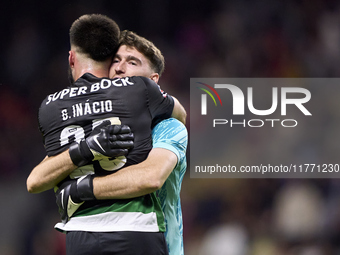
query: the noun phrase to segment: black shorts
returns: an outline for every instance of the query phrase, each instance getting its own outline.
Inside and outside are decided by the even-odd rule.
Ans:
[[[119,232],[95,232],[71,231],[66,233],[66,254],[69,255],[168,255],[167,245],[165,239],[164,233],[142,232],[123,231]]]

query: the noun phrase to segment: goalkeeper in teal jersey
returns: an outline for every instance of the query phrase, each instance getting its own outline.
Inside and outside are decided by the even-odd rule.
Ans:
[[[161,189],[157,191],[158,196],[160,200],[163,212],[165,216],[166,228],[165,235],[170,255],[179,255],[184,254],[183,241],[183,230],[182,213],[180,199],[180,193],[182,181],[186,170],[186,151],[188,139],[187,131],[184,125],[176,119],[170,118],[172,119],[165,120],[158,124],[152,131],[153,148],[161,148],[166,149],[175,153],[178,159],[176,166],[170,174]]]

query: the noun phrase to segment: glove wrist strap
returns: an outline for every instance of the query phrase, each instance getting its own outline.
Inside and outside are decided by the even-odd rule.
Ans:
[[[86,177],[80,180],[77,184],[77,190],[79,197],[82,201],[96,200],[96,199],[93,193],[93,176],[91,175],[87,175]]]
[[[82,147],[81,144],[75,143],[74,143],[69,147],[69,151],[70,157],[71,159],[74,164],[75,165],[81,167],[79,166],[83,166],[89,163],[90,160],[86,159],[83,155],[84,153],[81,148]],[[86,141],[81,141],[81,143],[84,142]]]

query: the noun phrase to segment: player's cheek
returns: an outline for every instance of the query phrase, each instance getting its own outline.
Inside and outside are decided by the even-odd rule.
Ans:
[[[115,71],[115,64],[112,64],[109,70],[109,76],[111,79],[114,75],[115,77],[116,72]]]

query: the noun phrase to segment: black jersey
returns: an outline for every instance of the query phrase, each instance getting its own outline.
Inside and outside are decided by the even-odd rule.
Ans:
[[[48,156],[56,155],[69,148],[70,144],[75,141],[79,141],[90,134],[98,121],[114,117],[120,120],[121,124],[129,125],[134,135],[134,148],[130,151],[123,164],[118,167],[139,163],[146,159],[148,153],[152,147],[151,131],[153,126],[161,120],[170,117],[173,109],[174,103],[172,97],[161,91],[158,85],[148,78],[142,77],[127,77],[119,79],[97,78],[88,72],[76,81],[74,85],[46,97],[41,104],[39,111],[39,126],[43,136],[45,148]],[[97,173],[98,168],[103,168],[96,162],[93,166]]]

